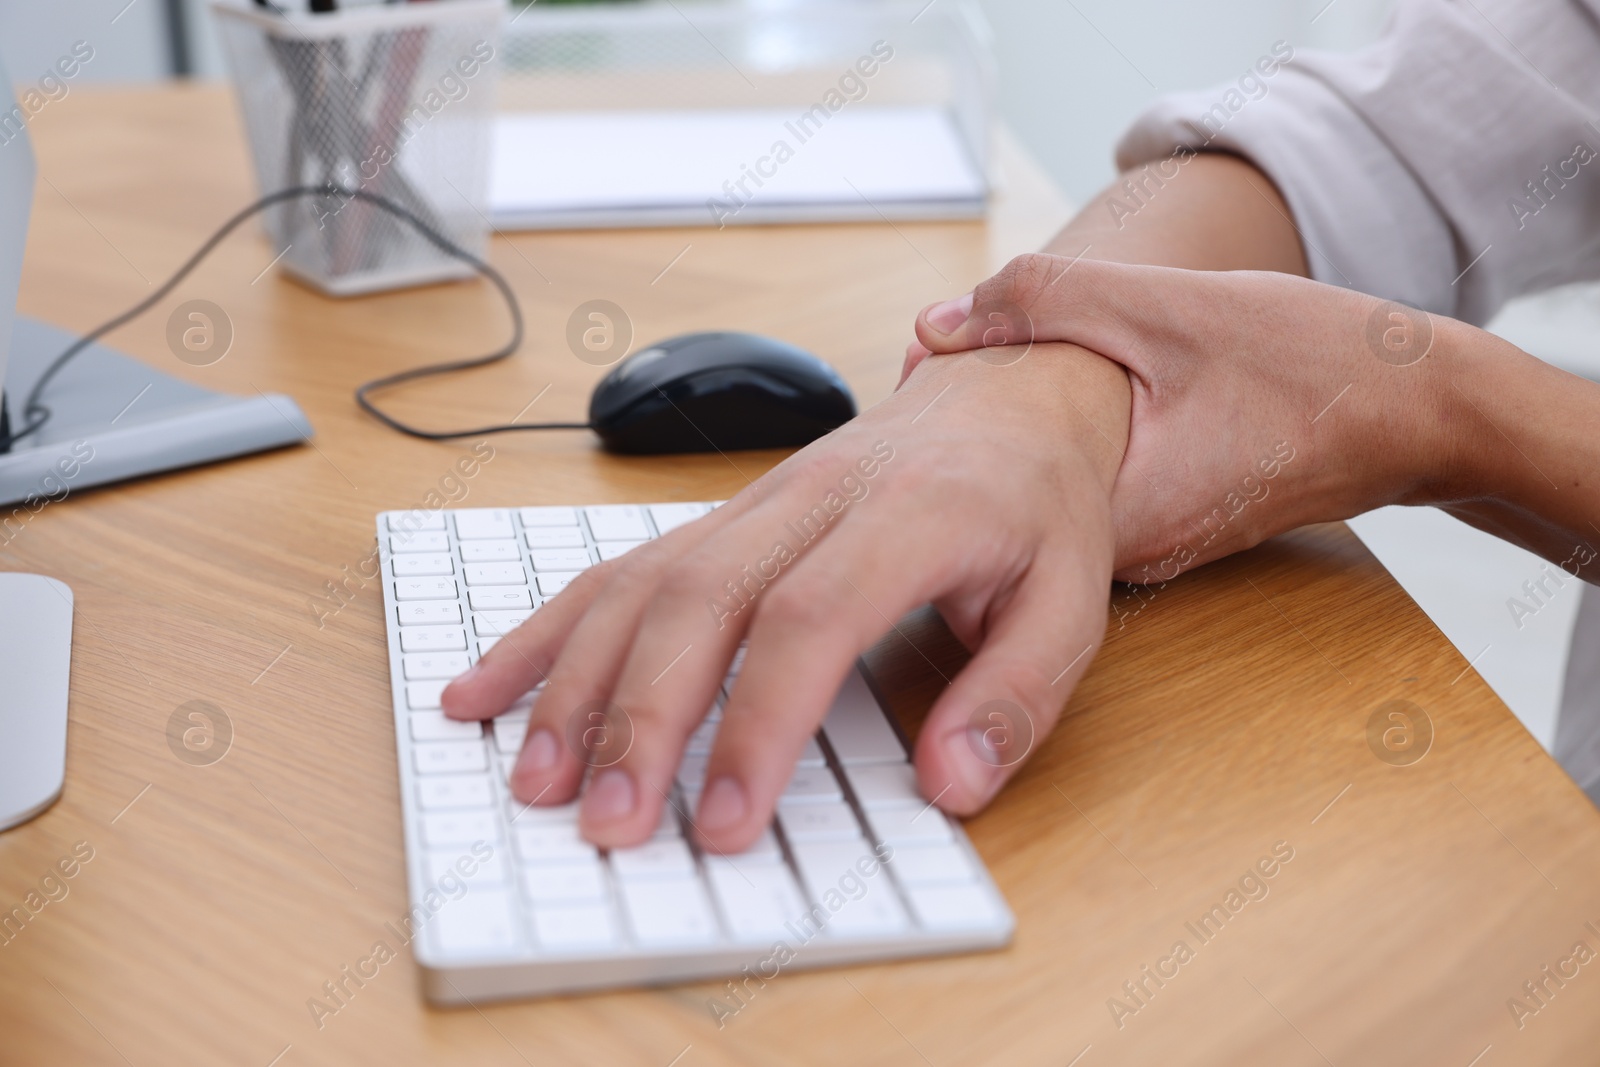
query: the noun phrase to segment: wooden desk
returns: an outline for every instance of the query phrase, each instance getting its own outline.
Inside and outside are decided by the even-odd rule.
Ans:
[[[352,385],[403,365],[485,350],[502,337],[501,309],[483,285],[456,285],[335,304],[266,272],[275,251],[254,231],[233,239],[173,298],[217,301],[237,330],[231,354],[210,368],[192,369],[169,355],[161,312],[120,331],[113,343],[184,377],[223,389],[291,392],[318,428],[313,445],[69,498],[42,511],[0,555],[5,567],[53,574],[73,585],[78,605],[66,797],[46,816],[0,838],[0,907],[10,909],[80,840],[94,849],[67,888],[0,951],[0,1064],[679,1064],[1476,1064],[1593,1063],[1600,1053],[1600,962],[1588,963],[1518,1030],[1506,1002],[1582,942],[1600,952],[1600,816],[1342,525],[1305,531],[1173,583],[1135,614],[1126,589],[1105,650],[1058,727],[1015,783],[969,828],[1020,920],[1011,950],[945,960],[779,976],[719,1031],[706,1005],[717,983],[448,1011],[425,1008],[405,952],[318,1030],[306,1001],[369,950],[406,906],[379,593],[370,586],[320,630],[311,603],[369,551],[374,512],[419,500],[471,444],[429,444],[395,435],[356,412]],[[517,361],[392,401],[415,417],[447,422],[512,415],[549,383],[533,415],[576,416],[599,373],[566,351],[563,325],[578,302],[604,296],[628,309],[641,340],[717,325],[776,333],[833,359],[869,404],[891,389],[916,308],[961,290],[1047,235],[1065,211],[1017,153],[1010,153],[1010,192],[994,223],[552,234],[496,241],[492,253],[529,311],[530,341]],[[34,121],[40,169],[21,310],[70,328],[87,328],[140,297],[253,192],[231,99],[216,90],[75,91]],[[582,433],[500,438],[465,502],[486,505],[718,498],[738,490],[744,476],[722,457],[618,461]],[[1408,767],[1379,761],[1365,739],[1369,715],[1392,698],[1422,705],[1437,732],[1426,758]],[[212,701],[232,719],[233,748],[211,767],[181,763],[168,747],[168,719],[189,700]],[[1277,842],[1294,855],[1209,942],[1189,930]],[[939,682],[918,655],[886,642],[875,661],[911,721]],[[954,654],[949,637],[924,624],[914,638],[930,654]],[[732,461],[751,475],[778,457],[744,454]],[[1144,980],[1149,997],[1131,1001],[1122,983]],[[1181,939],[1194,958],[1161,964]],[[1110,997],[1140,1010],[1113,1021]],[[1142,966],[1177,972],[1155,987]]]

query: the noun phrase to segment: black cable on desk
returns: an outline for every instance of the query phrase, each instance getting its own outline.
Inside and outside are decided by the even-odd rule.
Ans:
[[[524,338],[524,321],[517,298],[502,274],[493,266],[454,243],[408,209],[378,194],[331,184],[291,187],[266,195],[232,216],[165,282],[142,301],[76,340],[53,360],[30,391],[22,407],[22,428],[11,434],[4,412],[0,410],[0,452],[7,452],[17,442],[38,431],[51,418],[51,410],[40,401],[46,386],[69,361],[98,339],[138,317],[160,302],[242,223],[273,205],[309,196],[339,197],[367,202],[405,222],[440,251],[469,265],[498,289],[506,303],[512,320],[512,335],[505,344],[484,356],[421,366],[363,383],[353,394],[360,407],[392,429],[421,439],[440,440],[513,431],[591,428],[589,423],[511,423],[457,430],[434,431],[414,427],[386,413],[370,399],[371,394],[411,380],[480,367],[508,358],[518,350]]]

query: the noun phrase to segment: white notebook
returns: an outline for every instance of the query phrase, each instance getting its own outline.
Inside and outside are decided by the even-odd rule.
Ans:
[[[494,224],[501,229],[547,229],[653,225],[725,225],[780,222],[977,217],[983,213],[989,187],[947,111],[936,107],[847,107],[841,111],[805,121],[799,108],[509,113],[496,117],[489,197]]]

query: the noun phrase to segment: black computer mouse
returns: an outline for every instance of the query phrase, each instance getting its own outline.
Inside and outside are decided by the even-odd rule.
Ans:
[[[589,421],[609,450],[630,455],[796,447],[816,439],[857,415],[854,398],[840,375],[824,361],[797,347],[762,336],[733,332],[704,332],[663,340],[623,360],[597,385],[591,399]]]

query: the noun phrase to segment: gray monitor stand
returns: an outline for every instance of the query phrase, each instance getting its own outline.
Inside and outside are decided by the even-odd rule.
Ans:
[[[39,575],[0,572],[0,712],[0,832],[29,820],[48,809],[62,793],[64,778],[73,599],[71,589],[60,581]]]

